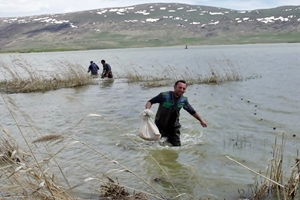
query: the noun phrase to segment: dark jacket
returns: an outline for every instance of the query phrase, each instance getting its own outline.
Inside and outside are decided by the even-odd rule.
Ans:
[[[106,62],[103,66],[103,73],[107,73],[107,72],[111,71],[111,66],[107,63]]]
[[[98,73],[99,68],[96,63],[91,63],[89,67],[88,73],[89,72],[91,72],[92,75],[97,75]]]
[[[176,98],[173,91],[169,91],[167,92],[163,92],[158,95],[150,100],[151,104],[159,103],[158,111],[157,111],[155,119],[155,122],[157,126],[163,128],[172,127],[177,128],[175,127],[180,127],[179,119],[181,107],[182,108],[184,109],[192,115],[194,115],[196,112],[193,107],[189,104],[187,97],[183,96],[179,97],[181,98]]]

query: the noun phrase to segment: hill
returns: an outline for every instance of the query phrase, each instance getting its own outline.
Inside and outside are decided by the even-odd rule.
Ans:
[[[284,6],[275,8],[246,11],[241,11],[229,9],[206,6],[181,4],[177,3],[157,3],[153,4],[144,4],[127,7],[100,9],[61,14],[45,15],[11,18],[0,18],[0,52],[20,51],[18,52],[41,51],[78,50],[93,49],[164,46],[181,45],[245,44],[250,43],[300,42],[300,6]]]

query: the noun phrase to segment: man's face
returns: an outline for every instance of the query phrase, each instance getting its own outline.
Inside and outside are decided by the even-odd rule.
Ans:
[[[175,87],[174,85],[174,93],[175,97],[179,97],[183,95],[185,91],[187,86],[185,85],[187,84],[179,82]]]

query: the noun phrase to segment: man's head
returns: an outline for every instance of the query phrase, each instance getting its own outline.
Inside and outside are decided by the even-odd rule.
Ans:
[[[187,87],[187,85],[185,81],[183,80],[179,80],[175,82],[174,87],[174,95],[175,97],[179,97],[183,95]]]
[[[90,61],[91,65],[93,62],[94,61]]]
[[[105,60],[101,60],[101,62],[104,66],[105,63]]]

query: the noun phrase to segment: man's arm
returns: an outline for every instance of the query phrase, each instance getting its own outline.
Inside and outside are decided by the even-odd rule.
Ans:
[[[207,127],[207,123],[201,118],[197,112],[192,116],[195,118],[199,121],[202,126],[203,127]]]
[[[105,66],[103,64],[103,69],[101,75],[103,78],[105,74]]]
[[[152,104],[158,103],[162,102],[162,93],[159,94],[148,101],[145,106],[146,109],[150,109],[152,106]]]
[[[186,98],[185,106],[183,108],[188,112],[195,118],[199,121],[202,126],[203,127],[207,127],[207,124],[206,123],[194,109],[189,103],[187,99]]]

